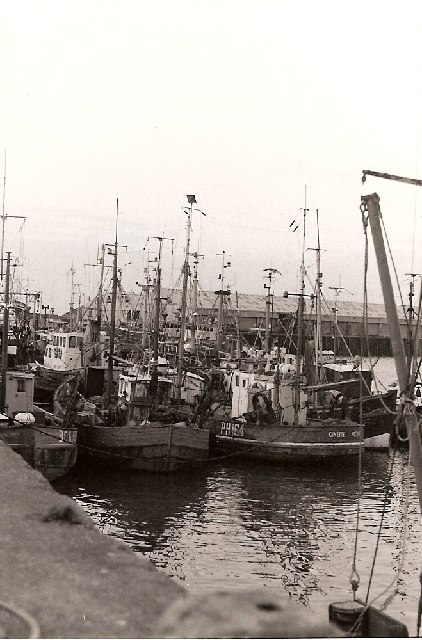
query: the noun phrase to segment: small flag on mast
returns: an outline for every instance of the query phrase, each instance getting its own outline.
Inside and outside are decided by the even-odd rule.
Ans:
[[[187,195],[187,197],[189,204],[193,204],[197,202],[195,196],[196,195]]]

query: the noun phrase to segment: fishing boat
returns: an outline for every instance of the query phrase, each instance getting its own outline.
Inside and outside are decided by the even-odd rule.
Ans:
[[[9,308],[10,302],[10,252],[7,252],[3,317],[3,326],[1,352],[0,413],[0,439],[21,455],[28,463],[43,474],[48,480],[54,480],[66,474],[75,464],[77,455],[76,432],[73,424],[66,421],[58,421],[50,414],[34,405],[34,374],[25,371],[9,369],[8,364]]]
[[[59,420],[50,413],[33,404],[34,382],[34,374],[21,371],[6,370],[6,392],[4,409],[0,414],[0,439],[18,453],[34,468],[42,473],[48,480],[52,481],[64,476],[72,469],[76,462],[77,456],[77,430],[75,424],[66,420]]]
[[[347,418],[308,419],[307,414],[307,398],[304,388],[298,388],[290,373],[281,374],[278,382],[277,376],[235,371],[232,377],[232,401],[230,416],[212,420],[211,428],[217,449],[226,452],[235,452],[243,456],[281,462],[311,461],[342,458],[358,455],[363,445],[363,426]]]
[[[171,472],[190,469],[206,462],[209,448],[209,430],[200,427],[192,421],[192,413],[188,411],[188,405],[182,402],[181,393],[183,373],[183,360],[185,336],[187,282],[189,270],[189,248],[191,219],[195,197],[189,196],[186,251],[183,271],[182,312],[177,371],[176,380],[159,375],[159,358],[158,351],[160,324],[161,259],[163,237],[158,237],[159,245],[155,289],[155,309],[153,339],[153,357],[150,363],[150,371],[145,376],[141,367],[136,367],[125,374],[120,374],[118,389],[113,386],[113,371],[115,351],[115,323],[118,276],[117,262],[118,246],[117,228],[118,208],[117,203],[116,226],[113,260],[113,281],[111,301],[110,337],[106,401],[95,411],[82,416],[78,437],[81,451],[85,456],[129,470],[160,472]]]
[[[187,404],[184,408],[171,402],[171,398],[174,394],[174,380],[160,376],[155,382],[151,375],[131,372],[120,375],[117,401],[110,406],[108,413],[94,412],[88,410],[80,414],[80,425],[78,433],[78,441],[82,455],[128,470],[156,472],[171,472],[190,469],[204,463],[208,459],[209,437],[208,430],[191,423],[192,415]]]
[[[372,385],[374,380],[373,368],[363,362],[357,357],[354,361],[343,359],[332,362],[326,362],[321,365],[322,376],[325,382],[314,386],[308,386],[307,391],[314,394],[314,411],[321,416],[329,416],[334,414],[337,410],[342,408],[349,418],[355,421],[362,421],[364,428],[364,448],[368,450],[381,451],[389,451],[396,417],[397,389],[390,389],[382,393],[372,393]],[[323,397],[323,402],[319,404],[317,399]]]
[[[211,429],[217,449],[238,453],[244,456],[279,462],[320,461],[357,456],[363,447],[364,431],[362,425],[341,414],[326,418],[308,415],[308,397],[306,392],[307,382],[302,365],[303,323],[305,291],[304,249],[302,255],[301,274],[302,284],[298,299],[298,311],[297,316],[298,340],[296,357],[283,354],[284,364],[278,349],[276,369],[265,373],[235,371],[231,380],[232,401],[229,416],[213,420]],[[269,352],[269,311],[267,311],[265,347]],[[267,310],[269,307],[271,279],[275,270],[271,269],[267,295]],[[305,246],[305,219],[307,210],[305,205],[303,225]]]

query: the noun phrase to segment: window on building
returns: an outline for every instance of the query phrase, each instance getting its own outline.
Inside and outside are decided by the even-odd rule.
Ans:
[[[17,383],[17,392],[25,392],[26,390],[26,380],[24,379],[18,378]]]

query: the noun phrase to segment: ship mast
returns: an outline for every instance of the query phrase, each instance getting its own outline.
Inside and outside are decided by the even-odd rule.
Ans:
[[[183,365],[185,342],[186,318],[187,298],[187,294],[189,270],[189,255],[192,214],[194,210],[198,211],[205,216],[205,213],[198,209],[193,209],[193,204],[197,203],[195,195],[187,195],[189,206],[183,208],[183,210],[187,215],[187,230],[185,254],[185,258],[183,266],[183,275],[182,294],[181,307],[180,330],[177,367],[176,388],[176,399],[180,401],[181,397],[181,392],[183,373]]]
[[[161,305],[161,266],[162,244],[165,237],[155,237],[159,243],[159,247],[156,274],[155,299],[154,330],[153,333],[153,354],[151,375],[150,394],[153,399],[155,397],[158,387],[158,368],[159,346],[160,313]]]
[[[112,290],[111,305],[110,332],[109,356],[108,361],[107,392],[107,404],[110,408],[113,390],[113,361],[115,349],[115,336],[116,314],[117,287],[118,275],[117,263],[118,257],[118,199],[117,197],[116,206],[115,240],[114,246],[113,263]]]
[[[199,257],[204,257],[196,251],[191,255],[194,259],[193,264],[194,265],[193,270],[192,294],[191,317],[191,353],[196,356],[196,327],[198,303],[198,271]]]
[[[295,389],[295,426],[299,426],[300,396],[300,386],[301,366],[303,342],[303,324],[304,306],[305,284],[305,263],[304,259],[305,251],[306,229],[306,214],[310,210],[306,208],[306,185],[305,187],[305,206],[303,209],[303,237],[302,258],[300,271],[301,275],[301,287],[298,299],[298,334],[297,347],[296,366]]]
[[[5,211],[5,205],[6,183],[6,148],[4,154],[4,174],[3,187],[2,208],[2,212],[1,217],[2,221],[1,242],[0,268],[0,278],[3,282],[4,274],[4,265],[3,267],[4,259],[4,253],[5,231],[5,223],[7,219],[12,218],[21,219],[26,220],[26,216],[8,215]]]
[[[216,254],[222,256],[222,267],[220,275],[219,273],[219,278],[221,281],[221,289],[214,293],[219,296],[218,301],[217,329],[216,342],[217,358],[219,358],[219,353],[221,349],[222,345],[223,331],[223,316],[224,296],[230,296],[230,289],[224,290],[224,279],[225,269],[231,267],[231,262],[229,261],[226,262],[226,253],[224,249],[221,254]]]
[[[271,347],[271,329],[272,319],[270,318],[271,312],[272,302],[272,298],[273,294],[271,293],[272,283],[275,274],[282,274],[275,268],[267,268],[263,270],[269,274],[264,278],[268,278],[269,283],[268,285],[264,283],[264,287],[267,291],[266,299],[265,320],[265,334],[264,351],[267,355],[270,351]]]
[[[10,273],[10,257],[11,253],[7,251],[6,266],[5,291],[4,298],[3,324],[2,343],[1,379],[0,394],[0,412],[4,414],[6,409],[6,385],[8,361],[8,342],[9,320],[9,305]]]

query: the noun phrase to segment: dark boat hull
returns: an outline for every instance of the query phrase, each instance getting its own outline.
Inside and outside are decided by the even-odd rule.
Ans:
[[[358,424],[335,421],[313,421],[305,427],[291,427],[276,425],[259,425],[248,423],[237,422],[233,420],[215,420],[211,428],[218,449],[228,452],[237,452],[240,456],[278,462],[307,461],[322,460],[328,458],[340,458],[358,455],[363,445],[363,428]]]
[[[179,471],[194,468],[207,462],[209,450],[209,431],[185,425],[171,424],[151,423],[145,426],[103,426],[81,425],[78,434],[78,441],[81,454],[127,470],[143,471],[165,473]]]
[[[388,392],[381,394],[365,397],[360,400],[352,400],[351,403],[352,412],[350,417],[355,421],[359,421],[360,409],[360,401],[362,404],[362,421],[364,425],[365,436],[364,443],[365,449],[378,450],[389,450],[391,443],[391,435],[394,430],[394,423],[396,419],[396,408],[397,390],[389,390]]]
[[[48,480],[53,481],[66,475],[76,463],[77,457],[77,429],[69,429],[64,431],[58,427],[35,424],[30,425],[0,427],[0,438],[14,450],[18,453],[34,468],[44,475]]]

